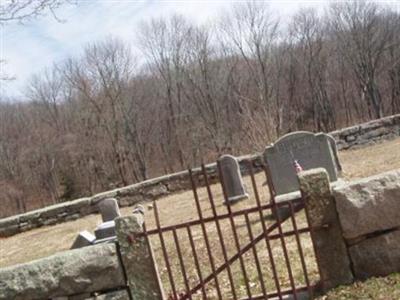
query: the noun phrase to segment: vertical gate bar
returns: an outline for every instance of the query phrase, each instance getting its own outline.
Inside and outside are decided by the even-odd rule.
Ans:
[[[181,267],[182,275],[183,277],[186,290],[186,293],[189,294],[189,299],[192,299],[192,295],[188,292],[190,292],[190,289],[186,271],[182,255],[181,249],[178,238],[176,229],[174,227],[173,231],[173,235],[176,246],[177,252],[179,258],[179,262]]]
[[[274,281],[279,299],[282,300],[282,295],[280,287],[279,279],[277,274],[276,267],[273,255],[266,226],[264,221],[263,214],[261,207],[261,203],[256,183],[254,175],[254,172],[253,167],[251,162],[249,162],[249,167],[252,184],[255,196],[258,209],[263,232],[265,239],[267,249],[270,260]],[[271,190],[269,191],[272,198],[273,194]],[[269,180],[267,176],[267,180],[269,183]]]
[[[152,263],[154,266],[154,271],[156,274],[158,281],[158,287],[162,295],[163,298],[164,296],[163,287],[162,285],[160,273],[158,272],[157,265],[153,250],[152,248],[150,239],[148,234],[147,231],[146,223],[144,221],[143,223],[143,232],[145,233],[145,237],[147,245],[148,245],[148,249]],[[129,289],[129,294],[131,293]],[[131,297],[133,296],[131,295],[130,295]]]
[[[199,262],[195,246],[190,226],[187,226],[187,232],[188,234],[191,247],[195,264],[196,269],[198,276],[200,282],[203,282],[203,278]],[[203,297],[203,300],[207,300],[207,295],[205,291],[205,287],[206,286],[202,285],[201,289]]]
[[[225,245],[224,238],[221,229],[220,223],[218,219],[217,218],[217,213],[213,196],[210,187],[206,171],[205,166],[203,163],[201,166],[202,172],[205,182],[209,200],[211,205],[213,216],[215,219],[216,229],[217,227],[217,232],[222,250],[223,256],[225,263],[227,262],[228,258],[227,251]],[[235,288],[232,274],[230,265],[227,266],[228,279],[230,283],[232,292],[233,299],[237,299],[236,291]]]
[[[309,295],[310,299],[313,296],[309,281],[307,269],[301,244],[300,237],[298,230],[297,223],[295,219],[295,213],[293,207],[293,205],[290,201],[288,205],[289,205],[292,222],[293,228],[295,232],[296,241],[297,243],[300,257],[305,280]]]
[[[283,234],[282,226],[279,214],[277,211],[276,216],[276,217],[278,225],[278,230],[281,242],[285,260],[288,272],[290,284],[293,292],[294,299],[297,300],[297,294],[292,271],[288,254],[286,246],[286,243]],[[278,208],[278,207],[275,202],[274,206],[276,207],[276,212]]]
[[[240,245],[237,232],[236,230],[234,218],[232,215],[232,211],[227,195],[226,189],[224,184],[222,171],[221,166],[219,161],[217,161],[217,167],[219,175],[221,187],[222,187],[223,194],[228,212],[229,216],[229,219],[233,233],[235,245],[237,251],[240,251]],[[239,258],[239,260],[240,264],[245,281],[246,289],[248,297],[251,298],[251,290],[249,284],[248,276],[246,270],[242,254]]]
[[[171,267],[169,262],[168,255],[166,249],[162,231],[159,229],[161,228],[160,223],[157,205],[155,200],[153,203],[154,213],[156,224],[157,229],[159,232],[159,236],[161,244],[162,251],[167,270],[168,275],[170,283],[174,297],[174,299],[178,299],[175,285],[174,280],[172,274]]]
[[[193,190],[196,207],[199,219],[201,221],[200,226],[201,224],[202,231],[204,238],[208,255],[211,267],[212,273],[215,273],[216,271],[214,260],[212,254],[205,224],[203,220],[203,216],[201,210],[201,208],[196,186],[191,169],[188,169],[192,186],[192,190]],[[223,299],[222,296],[219,284],[218,278],[219,277],[215,276],[214,281],[215,282],[217,291],[218,299]]]
[[[256,246],[255,244],[253,247],[253,254],[255,261],[259,279],[260,279],[260,283],[262,292],[262,295],[266,298],[264,299],[268,299],[268,297],[265,285],[261,267],[257,251]],[[249,218],[248,213],[245,213],[245,219],[248,232],[250,240],[253,240],[254,238],[252,231],[250,222]]]

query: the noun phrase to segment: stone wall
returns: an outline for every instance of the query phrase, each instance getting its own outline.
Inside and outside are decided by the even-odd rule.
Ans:
[[[341,225],[342,229],[342,234],[346,242],[355,278],[360,279],[365,279],[372,276],[383,276],[395,272],[400,272],[400,169],[352,182],[333,188],[333,193],[336,203],[336,207]]]
[[[355,280],[362,280],[376,276],[384,276],[400,271],[400,169],[355,181],[343,183],[334,187],[330,186],[327,173],[324,169],[313,169],[298,173],[301,191],[310,225],[317,260],[321,277],[321,286],[325,291],[340,285],[348,284]]]
[[[400,136],[400,114],[395,115],[376,120],[335,131],[330,133],[335,139],[339,150],[345,149],[356,148],[372,144],[384,140],[388,140]]]
[[[126,282],[121,264],[115,243],[109,244],[102,244],[79,249],[66,251],[38,260],[23,264],[0,269],[0,300],[57,299],[90,299],[92,293],[109,294],[106,299],[118,299],[117,296],[126,293]],[[110,297],[110,292],[115,295],[115,297]],[[126,296],[119,299],[128,299]]]
[[[150,201],[174,193],[190,189],[190,183],[187,170],[176,173],[148,180],[135,184],[98,194],[91,197],[83,198],[50,206],[23,214],[1,219],[0,220],[0,237],[7,237],[22,232],[43,226],[55,224],[77,219],[86,215],[98,212],[96,205],[98,201],[107,197],[116,197],[121,207],[134,205],[139,202]],[[383,140],[389,139],[400,136],[400,114],[399,114],[336,131],[331,133],[335,138],[339,149],[348,149],[363,146]],[[244,156],[239,158],[240,169],[244,175],[248,172],[248,161],[251,161],[256,172],[261,170],[262,160],[259,154]],[[216,182],[216,163],[207,165],[207,172]],[[203,185],[200,168],[196,168],[193,173],[199,180],[199,185]]]
[[[139,236],[143,231],[144,215],[138,211],[127,217],[119,217],[115,219],[116,240],[110,242],[67,251],[27,263],[0,269],[0,300],[36,300],[40,299],[61,300],[153,300],[166,299],[157,268],[154,262],[154,256],[151,244],[145,236]]]

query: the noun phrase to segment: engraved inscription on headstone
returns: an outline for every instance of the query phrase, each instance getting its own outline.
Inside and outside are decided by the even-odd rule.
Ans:
[[[102,200],[98,205],[100,212],[101,213],[103,222],[113,221],[117,217],[121,216],[117,200],[114,198],[108,198],[103,200]]]
[[[334,149],[331,144],[332,142],[327,135],[322,133],[316,134],[309,132],[301,131],[288,134],[282,137],[272,145],[267,147],[264,152],[264,160],[268,167],[273,187],[275,191],[276,195],[280,195],[289,193],[300,190],[294,163],[295,159],[304,170],[321,167],[326,169],[332,182],[337,180],[337,171],[340,167],[334,153]]]
[[[222,155],[218,160],[219,166],[220,164],[223,179],[223,183],[226,191],[227,197],[229,202],[233,202],[248,198],[248,194],[245,189],[240,171],[239,163],[238,163],[236,158],[230,155]]]

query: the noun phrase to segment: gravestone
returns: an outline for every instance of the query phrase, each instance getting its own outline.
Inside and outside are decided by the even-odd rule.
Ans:
[[[98,205],[102,218],[103,222],[113,221],[116,218],[121,216],[117,200],[114,198],[109,198],[102,200]]]
[[[339,160],[338,151],[337,147],[336,142],[333,136],[329,134],[323,133],[321,133],[328,141],[332,150],[332,153],[334,157],[337,171],[340,172],[342,171],[342,167],[340,162]]]
[[[92,245],[95,241],[95,236],[89,232],[85,230],[86,231],[81,231],[76,238],[71,247],[71,249],[75,249],[84,247]]]
[[[108,221],[98,225],[94,232],[96,237],[96,240],[100,240],[116,236],[115,229],[115,222],[113,221]]]
[[[288,194],[299,190],[299,185],[296,172],[293,161],[297,161],[304,170],[316,168],[324,168],[328,172],[330,181],[337,181],[337,173],[341,168],[337,157],[335,141],[329,136],[323,133],[314,134],[310,132],[301,131],[288,134],[277,140],[274,144],[267,147],[264,152],[264,159],[268,167],[269,173],[271,177],[271,181],[276,195]]]
[[[239,165],[236,158],[230,155],[223,155],[217,160],[221,168],[223,182],[227,196],[227,202],[235,202],[244,199],[248,198],[248,194],[245,189],[242,178]]]

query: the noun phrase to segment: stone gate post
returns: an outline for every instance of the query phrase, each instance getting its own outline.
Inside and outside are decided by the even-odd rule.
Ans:
[[[136,300],[156,300],[165,299],[163,292],[162,286],[154,260],[154,256],[151,245],[146,237],[138,237],[137,234],[143,232],[144,215],[137,210],[133,215],[125,217],[120,217],[115,219],[116,231],[121,258],[125,271],[127,283],[129,290],[131,299]]]
[[[322,289],[327,290],[342,284],[348,284],[353,281],[353,277],[351,269],[350,261],[339,221],[333,196],[331,192],[328,174],[325,169],[320,168],[299,172],[298,177],[302,196],[305,201],[306,212],[311,230],[311,236],[314,244],[314,248],[317,261],[321,274]]]

